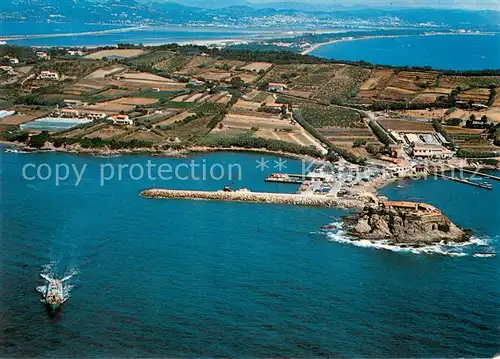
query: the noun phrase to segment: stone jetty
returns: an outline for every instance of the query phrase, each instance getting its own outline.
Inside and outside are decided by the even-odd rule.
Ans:
[[[315,207],[330,207],[350,209],[362,209],[364,206],[364,202],[359,200],[338,198],[321,195],[286,194],[280,193],[269,193],[242,191],[234,191],[230,192],[220,191],[200,191],[180,190],[158,189],[149,189],[139,193],[144,197],[148,198],[167,199],[200,199],[211,200],[230,201],[251,202],[280,204],[297,205]]]

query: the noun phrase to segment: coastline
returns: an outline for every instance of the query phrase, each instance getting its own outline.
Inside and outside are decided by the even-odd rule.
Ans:
[[[390,38],[418,37],[437,36],[450,35],[454,36],[457,35],[469,35],[482,36],[493,35],[498,34],[493,32],[487,32],[465,33],[454,33],[439,32],[435,33],[431,33],[415,35],[384,35],[376,36],[378,35],[360,37],[356,37],[340,39],[330,41],[316,44],[299,53],[302,55],[306,55],[326,45],[335,44],[335,43],[352,41],[367,40],[373,39]]]
[[[311,156],[281,151],[273,151],[262,148],[228,147],[193,146],[177,150],[156,150],[152,148],[118,149],[110,149],[106,147],[102,148],[84,148],[79,146],[63,147],[55,147],[51,145],[38,149],[19,143],[0,140],[0,145],[15,147],[18,150],[29,153],[57,152],[78,155],[103,156],[102,157],[110,156],[137,155],[139,154],[163,157],[186,157],[197,154],[221,152],[247,153],[252,154],[261,154],[279,156],[294,159],[314,161],[318,159]]]
[[[358,187],[352,189],[351,196],[343,197],[330,197],[294,194],[272,193],[259,194],[259,192],[238,192],[228,196],[224,192],[190,191],[181,190],[175,191],[164,189],[151,189],[154,193],[159,190],[162,194],[145,197],[201,200],[216,200],[246,202],[257,202],[314,207],[322,207],[337,208],[343,210],[354,210],[360,214],[365,206],[372,206],[380,200],[379,189],[404,179],[417,180],[427,177],[425,173],[402,178],[387,175],[377,178]],[[367,247],[398,252],[407,252],[415,254],[431,254],[455,256],[467,255],[456,252],[457,248],[478,245],[481,240],[473,236],[464,242],[456,241],[443,241],[432,243],[392,242],[386,238],[374,239],[352,236],[348,224],[342,220],[331,225],[325,226],[326,234],[330,241],[362,247]],[[193,155],[214,152],[240,152],[258,154],[279,155],[292,158],[313,160],[309,156],[279,152],[253,148],[229,148],[193,147],[182,150],[158,151],[153,151],[149,148],[117,150],[99,149],[54,148],[50,146],[37,150],[11,142],[1,141],[0,144],[12,146],[23,149],[29,149],[32,153],[53,152],[59,152],[83,156],[110,157],[125,155],[135,155],[148,154],[152,156],[162,156],[176,158],[183,158]],[[482,166],[481,169],[494,169],[489,166]],[[487,253],[487,258],[495,255]]]

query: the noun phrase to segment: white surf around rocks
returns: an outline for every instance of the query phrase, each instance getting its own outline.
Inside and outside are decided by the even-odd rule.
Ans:
[[[458,243],[448,242],[443,242],[420,246],[413,246],[409,244],[395,244],[388,240],[370,240],[357,238],[349,234],[347,226],[341,221],[330,223],[331,230],[321,230],[321,233],[325,234],[330,241],[342,244],[352,245],[357,247],[411,254],[418,254],[455,257],[462,257],[471,256],[477,258],[491,258],[496,257],[496,251],[492,245],[493,239],[489,238],[481,238],[472,236],[470,241]]]

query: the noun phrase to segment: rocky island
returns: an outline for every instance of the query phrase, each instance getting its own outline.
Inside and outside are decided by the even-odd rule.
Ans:
[[[391,201],[381,201],[377,206],[367,206],[358,214],[354,217],[348,218],[347,222],[351,227],[350,233],[360,239],[389,241],[395,244],[420,245],[425,245],[442,242],[464,242],[468,241],[468,235],[460,228],[456,225],[438,209],[428,204],[422,203]]]

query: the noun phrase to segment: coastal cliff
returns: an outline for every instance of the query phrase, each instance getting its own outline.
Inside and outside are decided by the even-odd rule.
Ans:
[[[429,205],[405,202],[388,202],[378,207],[366,207],[355,218],[351,218],[348,221],[351,226],[351,234],[361,239],[376,240],[388,240],[396,244],[422,245],[443,242],[464,242],[468,240],[466,233],[437,209]]]

